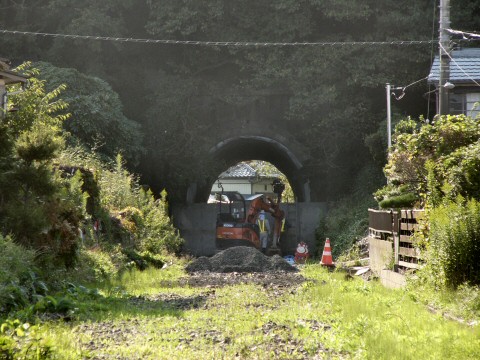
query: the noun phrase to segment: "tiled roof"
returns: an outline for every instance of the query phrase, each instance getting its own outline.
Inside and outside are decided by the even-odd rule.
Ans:
[[[468,48],[466,49],[453,50],[451,53],[453,60],[450,60],[450,74],[449,81],[453,83],[466,83],[464,84],[474,83],[473,79],[478,82],[480,81],[480,48]],[[432,65],[428,80],[429,83],[438,83],[439,79],[439,64],[439,57],[436,56]]]
[[[241,162],[236,165],[231,167],[224,172],[220,174],[219,179],[232,178],[257,178],[272,179],[280,177],[280,174],[275,174],[270,173],[266,174],[260,169],[256,170],[248,164]]]
[[[236,165],[231,167],[221,174],[220,174],[219,178],[247,178],[254,177],[258,174],[257,173],[252,167],[247,164],[243,163],[240,163]]]

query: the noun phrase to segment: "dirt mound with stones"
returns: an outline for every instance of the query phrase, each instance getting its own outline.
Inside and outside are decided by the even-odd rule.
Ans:
[[[240,246],[230,248],[220,252],[210,258],[204,257],[200,257],[190,263],[186,267],[186,271],[189,273],[202,272],[231,273],[229,272],[248,273],[275,272],[279,271],[288,272],[295,272],[299,270],[290,264],[279,255],[275,255],[271,257],[265,255],[255,248],[251,247]]]

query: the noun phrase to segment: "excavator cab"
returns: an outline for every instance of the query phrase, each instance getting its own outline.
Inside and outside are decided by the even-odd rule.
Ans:
[[[235,246],[249,246],[260,247],[259,232],[259,228],[256,224],[246,222],[246,205],[244,197],[239,192],[224,192],[216,194],[215,197],[217,199],[218,208],[216,226],[216,247],[220,250]]]

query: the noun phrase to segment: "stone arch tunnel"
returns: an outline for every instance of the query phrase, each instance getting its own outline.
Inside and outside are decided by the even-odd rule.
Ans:
[[[262,160],[270,162],[285,174],[295,194],[297,201],[293,204],[282,204],[282,208],[287,215],[287,221],[290,225],[289,231],[282,235],[280,246],[283,254],[293,254],[298,242],[303,241],[307,243],[312,251],[316,249],[315,234],[320,218],[326,211],[326,203],[312,201],[310,191],[310,182],[304,168],[305,155],[295,146],[288,147],[277,139],[272,137],[253,135],[243,135],[239,136],[226,138],[210,148],[209,156],[220,161],[228,167],[245,160]],[[191,184],[188,195],[192,201],[174,208],[174,220],[186,242],[186,247],[193,255],[213,255],[215,251],[215,227],[217,206],[213,204],[206,204],[214,179],[206,182],[199,186],[197,182]]]
[[[306,202],[310,201],[310,193],[309,182],[302,177],[302,171],[303,165],[299,158],[288,148],[283,144],[276,140],[269,137],[259,136],[237,136],[239,137],[230,138],[220,142],[210,149],[210,154],[215,158],[221,159],[228,167],[236,164],[241,161],[252,160],[260,160],[267,161],[272,164],[285,174],[299,202]],[[207,198],[206,189],[202,194],[203,198]],[[212,184],[207,184],[208,192]]]
[[[173,210],[173,219],[186,241],[186,249],[195,255],[211,255],[215,253],[215,233],[217,206],[207,203],[211,188],[220,173],[229,167],[242,161],[255,160],[267,161],[276,167],[287,177],[297,200],[295,204],[281,204],[287,215],[287,221],[292,225],[280,243],[284,254],[294,253],[298,241],[305,241],[313,252],[315,248],[315,230],[318,226],[321,216],[327,211],[323,190],[325,180],[311,171],[312,153],[298,138],[299,124],[286,118],[287,97],[276,94],[268,94],[252,100],[248,97],[234,105],[215,103],[207,114],[198,113],[210,126],[210,131],[204,137],[203,148],[198,150],[198,156],[207,157],[206,164],[212,164],[208,177],[200,175],[190,181],[184,203],[176,205]]]

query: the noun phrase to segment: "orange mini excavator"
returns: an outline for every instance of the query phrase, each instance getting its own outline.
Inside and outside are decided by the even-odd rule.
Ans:
[[[273,184],[274,192],[277,196],[276,203],[269,198],[264,199],[263,196],[259,196],[251,201],[248,212],[245,215],[245,201],[242,195],[237,192],[222,192],[221,198],[227,201],[219,201],[219,211],[217,215],[216,234],[216,245],[217,249],[222,250],[234,246],[253,246],[260,249],[260,236],[257,221],[259,215],[262,210],[271,214],[275,221],[272,248],[277,248],[281,232],[282,222],[285,216],[284,212],[280,209],[281,195],[284,191],[285,185],[277,179]],[[229,211],[224,211],[225,206]]]

